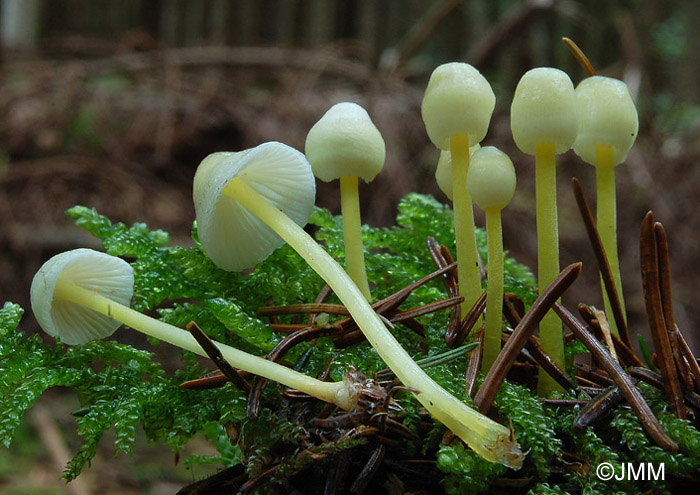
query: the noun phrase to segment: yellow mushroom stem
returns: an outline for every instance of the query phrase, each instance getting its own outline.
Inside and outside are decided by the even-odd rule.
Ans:
[[[493,206],[485,210],[488,250],[487,302],[482,361],[482,371],[487,372],[499,354],[501,347],[501,339],[503,304],[504,276],[503,263],[501,210],[500,206]]]
[[[358,177],[340,177],[341,206],[347,273],[363,294],[368,302],[372,300],[366,273],[363,244],[362,239],[358,181]]]
[[[597,226],[611,271],[615,286],[618,295],[623,316],[626,320],[626,314],[622,290],[617,241],[617,233],[615,177],[615,166],[613,158],[613,147],[596,144],[596,151],[597,212]],[[610,330],[614,335],[619,336],[619,332],[613,315],[609,299],[601,280],[605,309]]]
[[[556,195],[556,156],[554,143],[536,143],[536,211],[538,258],[538,286],[542,289],[548,286],[559,273],[558,225]],[[562,324],[558,316],[551,309],[541,321],[539,328],[540,341],[543,348],[560,368],[564,370],[564,341]],[[538,379],[538,393],[542,396],[549,396],[554,391],[563,389],[546,373],[540,372]]]
[[[54,300],[66,300],[97,312],[143,333],[199,355],[206,357],[208,356],[190,333],[182,329],[150,317],[92,291],[83,288],[70,281],[58,279],[54,291]],[[261,376],[301,391],[327,402],[335,404],[346,410],[351,410],[357,405],[351,386],[343,381],[337,382],[323,382],[263,358],[249,354],[224,344],[214,342],[221,352],[226,361],[236,368]]]
[[[334,259],[300,227],[277,209],[269,204],[241,179],[233,178],[222,192],[237,201],[271,228],[295,250],[328,284],[347,309],[369,342],[402,382],[407,386],[417,390],[417,398],[432,415],[451,430],[481,456],[490,461],[500,463],[518,469],[523,463],[523,455],[517,443],[511,438],[509,429],[480,414],[447,392],[434,381],[417,365],[385,326],[346,273]]]
[[[469,138],[466,134],[451,137],[452,178],[454,222],[458,267],[459,293],[464,299],[461,305],[461,314],[466,315],[481,295],[481,280],[478,259],[478,255],[474,231],[474,217],[471,197],[466,187],[466,182],[470,159],[469,148]]]

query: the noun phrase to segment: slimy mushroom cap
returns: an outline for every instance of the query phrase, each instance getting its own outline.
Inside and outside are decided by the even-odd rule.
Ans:
[[[64,344],[75,345],[110,336],[121,324],[115,320],[72,302],[54,298],[54,290],[59,279],[69,281],[82,288],[93,291],[122,305],[129,306],[133,292],[134,277],[132,267],[125,261],[116,257],[89,249],[76,249],[55,256],[46,262],[35,275],[30,289],[32,310],[41,328],[49,334],[60,339]]]
[[[636,138],[638,131],[638,116],[636,108],[626,84],[618,79],[601,76],[592,76],[582,81],[577,87],[575,92],[577,101],[579,118],[580,123],[577,138],[573,146],[575,152],[586,162],[595,165],[597,144],[613,147],[613,160],[616,165],[624,161]]]
[[[344,177],[360,177],[366,182],[371,182],[381,170],[384,164],[386,152],[383,138],[371,120],[365,109],[355,103],[343,102],[332,106],[310,130],[306,138],[305,153],[316,177],[325,182],[329,182]]]
[[[511,128],[514,140],[519,149],[527,154],[536,155],[536,143],[554,143],[556,153],[564,153],[572,147],[576,138],[579,124],[576,97],[574,87],[568,75],[559,69],[542,67],[530,70],[523,75],[516,88],[511,108]]]
[[[516,185],[516,176],[514,167],[509,157],[497,148],[488,146],[475,151],[471,158],[469,170],[467,176],[467,188],[474,202],[483,210],[493,207],[505,208],[512,199]]]
[[[224,188],[235,178],[242,180],[269,203],[279,209],[300,226],[306,225],[313,210],[315,198],[315,181],[310,165],[302,153],[282,143],[269,142],[248,150],[236,153],[214,153],[205,158],[199,166],[194,178],[193,193],[199,238],[205,252],[216,265],[225,270],[238,271],[251,267],[263,260],[275,249],[283,244],[282,239],[252,213],[231,197],[223,193]]]
[[[428,83],[422,103],[421,111],[428,135],[435,146],[442,150],[449,150],[451,137],[459,135],[469,135],[469,146],[477,144],[485,137],[495,105],[495,95],[489,83],[477,69],[466,63],[454,62],[438,66],[433,72]]]

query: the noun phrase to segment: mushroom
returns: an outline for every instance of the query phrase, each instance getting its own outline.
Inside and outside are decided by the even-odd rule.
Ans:
[[[467,314],[481,294],[481,282],[478,264],[478,255],[474,233],[474,223],[472,202],[466,187],[466,179],[469,166],[469,147],[477,144],[485,137],[495,105],[495,96],[487,80],[470,64],[454,62],[438,66],[431,74],[421,106],[421,112],[429,138],[440,150],[451,150],[452,166],[453,205],[455,220],[456,251],[457,256],[460,293],[464,298],[461,308],[462,314]]]
[[[623,315],[626,320],[626,315],[622,289],[617,245],[616,218],[615,166],[624,161],[636,138],[638,130],[638,114],[633,100],[625,83],[617,79],[601,76],[592,76],[582,81],[576,88],[576,97],[580,124],[577,138],[573,146],[575,152],[586,162],[596,167],[597,197],[597,226],[610,267]],[[611,331],[618,337],[619,333],[612,314],[607,292],[603,290],[604,303]]]
[[[483,342],[482,369],[484,373],[488,371],[500,352],[503,308],[503,288],[504,278],[501,211],[512,199],[516,185],[516,175],[512,162],[507,155],[495,147],[488,146],[475,151],[472,156],[466,182],[467,188],[474,202],[485,212],[488,250],[488,267],[486,317]]]
[[[452,163],[451,152],[448,150],[441,150],[435,173],[435,178],[438,186],[445,195],[451,200],[453,199],[452,170]],[[479,144],[470,147],[469,150],[470,158],[474,152],[480,148]]]
[[[358,178],[362,178],[365,182],[371,182],[382,169],[385,159],[385,143],[380,133],[374,125],[365,109],[355,103],[343,102],[332,106],[310,130],[306,138],[305,153],[316,177],[325,182],[340,179],[341,204],[347,272],[366,298],[371,303],[371,295],[366,273],[361,228],[360,206],[358,188]]]
[[[207,355],[191,334],[181,329],[135,311],[129,307],[134,282],[133,271],[130,265],[122,259],[89,249],[76,249],[55,256],[46,262],[35,275],[31,287],[31,306],[39,325],[49,334],[70,345],[77,345],[110,336],[122,323],[145,334],[203,356]],[[323,382],[263,358],[252,355],[224,344],[214,342],[224,357],[232,366],[286,385],[348,410],[353,409],[357,403],[357,395],[353,384],[348,380],[337,382]]]
[[[248,182],[250,177],[260,177],[263,172],[268,175],[268,190],[276,192],[268,197],[289,197],[288,202],[313,203],[313,198],[290,195],[283,191],[284,184],[294,186],[298,183],[307,181],[307,175],[313,179],[311,167],[302,154],[280,143],[268,143],[243,153],[222,155],[213,158],[219,162],[214,170],[206,158],[201,166],[205,167],[201,174],[197,171],[194,187],[198,225],[214,224],[211,217],[227,219],[198,232],[204,248],[220,242],[225,244],[215,246],[216,252],[225,252],[227,248],[226,243],[244,239],[249,244],[255,244],[249,233],[264,232],[269,227],[289,244],[328,284],[349,312],[370,343],[405,386],[417,390],[417,399],[436,419],[444,424],[484,458],[516,468],[522,464],[523,455],[507,428],[480,414],[447,392],[434,381],[413,361],[370,306],[367,300],[340,265],[301,227],[255,190],[261,184]],[[248,232],[219,232],[231,230],[242,223],[237,221],[236,215],[245,215]],[[288,208],[305,211],[312,206],[289,204]],[[228,259],[227,265],[242,265]],[[283,183],[278,181],[279,176],[288,178]],[[206,239],[202,236],[211,236],[217,239]],[[295,180],[291,171],[299,175]]]
[[[284,242],[271,228],[258,220],[255,215],[241,205],[230,191],[224,191],[232,178],[236,177],[269,204],[280,210],[288,218],[298,225],[306,225],[313,210],[315,198],[315,180],[307,161],[301,152],[280,143],[270,142],[242,152],[219,152],[211,154],[202,161],[196,171],[193,184],[193,198],[196,212],[198,236],[205,252],[216,265],[225,270],[238,271],[251,267],[263,260]]]
[[[558,223],[556,197],[556,154],[564,153],[572,147],[578,132],[577,107],[573,84],[567,74],[557,68],[543,68],[531,69],[523,75],[516,88],[511,108],[511,128],[515,144],[526,154],[535,155],[536,171],[536,207],[538,250],[538,282],[540,289],[548,286],[559,273]],[[561,321],[551,309],[540,322],[540,336],[542,347],[560,367],[564,367],[564,341]],[[541,395],[549,395],[552,391],[562,389],[547,373],[540,373],[538,390]]]

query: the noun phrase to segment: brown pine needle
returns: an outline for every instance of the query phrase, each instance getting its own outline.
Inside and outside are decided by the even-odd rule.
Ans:
[[[597,72],[588,58],[578,46],[574,41],[567,37],[563,37],[562,41],[567,47],[571,52],[589,76],[595,76]]]
[[[614,385],[604,390],[582,408],[574,420],[573,425],[574,428],[584,429],[592,424],[608,411],[620,403],[624,397],[621,391],[617,386]]]
[[[670,452],[678,452],[678,444],[671,439],[660,424],[649,406],[628,375],[617,362],[613,360],[605,348],[585,327],[582,323],[578,320],[562,305],[555,303],[554,310],[566,325],[575,333],[577,338],[586,346],[594,357],[613,380],[638,417],[643,427],[654,441],[661,447]]]
[[[236,387],[245,392],[250,391],[250,386],[224,358],[220,351],[203,331],[193,321],[187,324],[186,328],[192,335],[202,348],[222,372]]]
[[[691,369],[689,364],[683,355],[680,342],[680,333],[676,324],[673,309],[673,301],[671,285],[670,264],[670,260],[668,240],[664,227],[660,222],[655,222],[654,227],[654,231],[657,243],[659,278],[659,285],[666,327],[669,333],[669,340],[674,361],[677,367],[678,373],[684,385],[687,390],[693,390],[694,386]]]
[[[497,391],[511,367],[544,315],[576,279],[581,271],[582,263],[575,263],[566,267],[538,297],[529,310],[520,322],[494,362],[477,393],[474,402],[474,407],[485,415],[490,409]]]
[[[616,325],[621,339],[629,349],[633,349],[633,347],[626,322],[621,305],[608,260],[590,208],[586,199],[582,184],[577,178],[572,178],[572,185],[575,198],[597,261],[603,282],[604,287],[608,296]]]
[[[472,350],[469,356],[465,374],[465,393],[467,397],[472,397],[481,363],[482,348],[481,345],[484,333],[483,328],[476,331],[472,342],[480,344],[473,350]]]
[[[658,251],[653,214],[650,210],[646,215],[642,224],[640,244],[640,250],[642,281],[648,319],[655,350],[657,354],[658,365],[664,381],[666,397],[672,412],[679,418],[686,418],[686,413],[680,383],[671,347],[668,330],[665,322],[661,291],[658,258]]]

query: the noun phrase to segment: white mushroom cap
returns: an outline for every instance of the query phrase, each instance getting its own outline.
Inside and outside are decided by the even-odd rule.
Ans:
[[[453,175],[452,170],[452,166],[451,151],[447,150],[442,150],[440,153],[440,157],[436,169],[435,176],[438,186],[447,197],[451,200],[453,200],[453,190],[452,179]],[[474,151],[480,148],[479,144],[469,147],[470,157],[474,152]]]
[[[493,146],[488,146],[475,151],[471,158],[466,184],[473,201],[483,210],[496,206],[502,208],[508,205],[514,195],[516,184],[516,176],[513,164],[509,157],[503,152]]]
[[[54,289],[59,280],[67,280],[82,288],[93,291],[124,306],[130,306],[134,281],[133,270],[127,262],[119,258],[89,249],[76,249],[55,256],[47,261],[34,276],[31,287],[31,307],[41,328],[49,334],[60,339],[63,343],[71,345],[81,344],[111,335],[121,324],[115,320],[72,302],[54,298]]]
[[[231,179],[238,178],[242,180],[269,203],[279,209],[300,226],[306,225],[313,210],[315,199],[315,181],[310,165],[302,153],[282,143],[269,142],[248,150],[236,153],[214,153],[205,158],[198,167],[194,180],[193,193],[199,239],[205,252],[216,265],[225,270],[238,271],[251,267],[263,260],[275,249],[283,244],[283,240],[261,221],[234,199],[221,193]]]
[[[536,143],[554,143],[556,153],[564,153],[572,147],[577,135],[579,123],[575,91],[569,76],[563,71],[553,68],[542,67],[530,70],[523,75],[516,88],[511,108],[511,128],[514,140],[519,149],[527,154],[534,155],[536,151]]]
[[[383,168],[386,153],[384,140],[365,109],[355,103],[343,102],[332,106],[310,130],[306,139],[305,154],[312,167],[314,175],[326,183],[344,177],[359,177],[370,183]]]
[[[613,160],[616,165],[624,161],[636,138],[638,130],[638,116],[636,108],[628,89],[625,83],[617,79],[600,76],[594,76],[583,80],[576,89],[576,93],[580,123],[579,127],[578,136],[573,146],[575,152],[586,162],[595,165],[596,161],[596,144],[613,147]]]
[[[426,89],[421,108],[422,117],[429,137],[436,147],[443,150],[449,150],[451,137],[465,134],[469,136],[469,145],[473,146],[483,140],[486,134],[495,105],[495,96],[488,82],[477,69],[466,63],[453,62],[438,66],[432,73]]]

